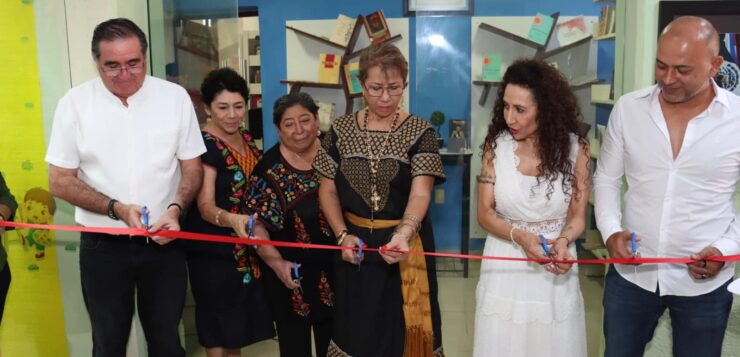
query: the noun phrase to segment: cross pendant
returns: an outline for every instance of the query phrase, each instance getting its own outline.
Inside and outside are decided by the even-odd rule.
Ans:
[[[376,211],[380,210],[379,209],[379,206],[380,196],[378,195],[376,190],[374,186],[373,185],[371,200],[373,206],[373,210]]]

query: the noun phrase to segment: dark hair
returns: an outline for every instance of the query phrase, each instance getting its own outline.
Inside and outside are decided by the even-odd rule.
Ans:
[[[318,112],[319,108],[318,106],[310,95],[306,93],[298,92],[300,93],[295,93],[284,95],[275,101],[273,111],[273,121],[275,126],[279,127],[283,116],[286,110],[296,105],[299,105],[310,111],[318,121]]]
[[[142,54],[146,55],[148,45],[146,37],[144,33],[135,23],[128,19],[124,18],[117,18],[108,20],[97,25],[93,32],[92,43],[92,54],[96,60],[100,58],[100,50],[99,45],[101,41],[112,41],[118,39],[124,39],[132,37],[137,37],[140,43]]]
[[[249,100],[249,93],[247,84],[244,78],[231,68],[226,67],[214,70],[213,70],[207,74],[202,83],[200,90],[201,90],[202,102],[209,107],[218,94],[225,90],[231,92],[240,94],[244,98],[245,102]]]
[[[509,131],[503,115],[504,105],[503,96],[508,85],[516,85],[530,90],[537,105],[538,146],[537,151],[540,162],[538,166],[538,185],[542,180],[547,181],[547,197],[550,198],[554,190],[553,182],[562,174],[563,191],[567,196],[572,193],[571,186],[577,186],[573,175],[574,164],[570,161],[571,147],[570,134],[576,134],[580,145],[587,145],[586,139],[579,129],[582,115],[576,98],[566,78],[555,68],[543,61],[534,59],[519,59],[508,67],[498,90],[498,96],[494,105],[493,115],[485,141],[481,147],[484,153],[490,153],[491,158],[495,157],[496,138]]]
[[[368,76],[368,70],[375,66],[379,66],[383,72],[389,69],[396,69],[400,71],[404,82],[406,84],[409,67],[407,60],[397,47],[388,43],[383,43],[379,45],[373,45],[362,51],[359,63],[359,73],[358,78],[363,84]]]

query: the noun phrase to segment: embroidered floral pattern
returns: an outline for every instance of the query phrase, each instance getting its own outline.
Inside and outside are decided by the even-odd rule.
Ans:
[[[323,303],[328,306],[333,307],[335,299],[335,295],[332,289],[325,272],[321,270],[319,282],[318,286],[320,298]]]
[[[226,210],[234,214],[238,214],[243,213],[246,176],[250,174],[257,162],[261,157],[261,152],[250,135],[243,131],[242,138],[245,144],[246,152],[244,156],[237,151],[233,150],[224,142],[219,138],[208,132],[203,132],[203,137],[206,142],[212,142],[223,157],[228,171],[231,176],[231,194],[228,199],[232,206]],[[259,279],[262,275],[254,249],[244,245],[238,244],[234,246],[233,254],[237,264],[237,270],[245,275],[243,281],[246,285],[253,279]]]
[[[330,238],[333,238],[333,233],[332,233],[329,225],[322,211],[320,211],[319,214],[319,219],[320,229],[323,235]]]
[[[292,295],[293,309],[296,314],[302,317],[307,317],[310,313],[310,305],[305,302],[302,295],[298,289],[294,289]]]
[[[296,236],[296,241],[300,243],[311,243],[311,239],[298,213],[294,209],[293,213],[294,225]]]
[[[299,203],[304,196],[314,193],[318,189],[319,177],[313,172],[295,172],[284,163],[281,160],[265,171],[265,175],[252,175],[250,181],[251,189],[247,206],[250,211],[258,212],[263,220],[271,225],[274,230],[282,230],[284,226],[283,212],[287,211],[294,205]],[[298,242],[302,242],[301,238],[297,238]],[[296,223],[295,229],[299,228]]]

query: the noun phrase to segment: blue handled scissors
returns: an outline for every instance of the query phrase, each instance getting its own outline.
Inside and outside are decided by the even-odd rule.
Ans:
[[[250,215],[247,227],[248,237],[250,238],[254,238],[254,216],[252,215]]]
[[[547,247],[547,242],[544,236],[545,235],[539,235],[541,245],[544,251],[546,256],[550,256],[550,250],[548,246]]]
[[[151,228],[150,224],[149,223],[149,215],[148,210],[146,206],[143,206],[141,212],[141,219],[142,223],[145,227],[147,229]]]
[[[364,243],[361,238],[360,240],[359,238],[359,244],[358,253],[356,257],[356,263],[358,266],[358,271],[362,270],[361,269],[361,265],[363,254],[363,249]]]
[[[302,285],[301,283],[302,277],[300,277],[298,269],[298,263],[294,261],[293,264],[293,273],[294,277],[293,282],[299,287],[295,288],[299,290],[301,294],[303,294]]]

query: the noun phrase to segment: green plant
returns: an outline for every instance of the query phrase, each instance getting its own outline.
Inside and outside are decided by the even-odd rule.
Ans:
[[[441,126],[445,123],[445,114],[440,111],[433,111],[430,117],[430,120],[431,124],[437,128],[438,137],[441,137],[440,130]]]

